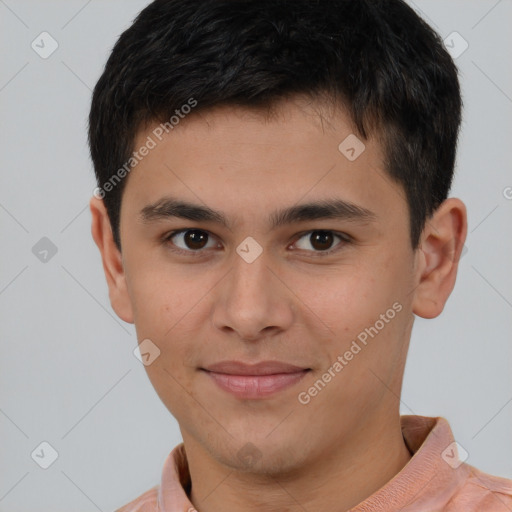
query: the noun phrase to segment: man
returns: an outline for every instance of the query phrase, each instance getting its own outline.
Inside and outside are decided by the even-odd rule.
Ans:
[[[432,319],[441,313],[455,283],[458,263],[467,231],[466,209],[459,199],[449,198],[462,110],[456,68],[436,34],[400,0],[188,0],[157,0],[145,8],[119,39],[94,90],[88,137],[99,188],[91,201],[93,237],[100,250],[113,308],[120,318],[135,325],[145,367],[156,392],[179,423],[183,441],[165,460],[161,483],[123,507],[121,511],[379,511],[512,511],[512,481],[484,473],[461,461],[447,419],[399,414],[399,399],[414,315]]]

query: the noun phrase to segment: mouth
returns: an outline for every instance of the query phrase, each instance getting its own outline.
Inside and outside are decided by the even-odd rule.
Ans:
[[[242,399],[261,399],[282,391],[298,383],[312,369],[274,361],[266,361],[255,364],[247,364],[235,361],[224,361],[201,369],[222,390]]]

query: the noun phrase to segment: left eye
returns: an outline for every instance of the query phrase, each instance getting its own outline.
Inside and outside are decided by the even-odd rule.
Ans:
[[[348,238],[335,234],[331,231],[319,230],[314,231],[311,231],[303,235],[299,239],[294,245],[298,245],[302,239],[306,240],[306,243],[299,247],[299,249],[309,250],[308,245],[312,246],[315,252],[329,253],[333,251],[332,247],[335,237],[342,241],[333,247],[338,247],[343,242],[348,242]]]

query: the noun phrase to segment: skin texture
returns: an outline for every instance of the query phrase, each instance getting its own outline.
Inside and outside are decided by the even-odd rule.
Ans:
[[[381,146],[375,138],[365,141],[365,151],[352,163],[337,148],[354,129],[346,115],[338,110],[333,117],[322,114],[321,105],[297,99],[283,101],[272,119],[262,113],[234,107],[222,107],[188,116],[137,165],[128,178],[121,208],[121,254],[115,246],[103,201],[91,198],[92,235],[100,250],[112,306],[121,319],[135,325],[139,342],[149,337],[162,353],[146,370],[155,390],[181,427],[192,479],[191,501],[200,512],[222,511],[346,510],[364,500],[398,473],[411,458],[400,431],[399,399],[414,315],[432,319],[441,313],[455,282],[458,262],[467,232],[465,204],[454,198],[445,200],[425,226],[419,250],[411,250],[408,211],[403,189],[384,172]],[[263,399],[245,401],[219,389],[200,368],[226,359],[252,363],[272,359],[311,369],[299,383]],[[336,198],[349,201],[376,213],[374,222],[333,219],[299,222],[271,230],[267,216],[276,210],[314,200]],[[217,223],[173,218],[143,223],[139,211],[167,195],[221,211],[231,224],[229,229]],[[297,397],[313,385],[350,347],[358,334],[374,324],[397,302],[401,308],[322,390],[305,405]],[[205,230],[209,236],[199,257],[181,235],[163,243],[162,236],[183,228]],[[322,257],[322,246],[310,238],[311,232],[319,229],[350,235],[352,243],[333,237],[331,254]],[[235,250],[250,235],[264,250],[256,260],[248,264]],[[135,147],[142,145],[157,123],[139,132]],[[254,456],[249,464],[239,455],[248,451]],[[181,255],[170,250],[173,246],[189,252]]]

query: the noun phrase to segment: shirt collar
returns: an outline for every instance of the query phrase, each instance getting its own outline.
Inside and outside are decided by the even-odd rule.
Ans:
[[[445,504],[463,484],[471,468],[460,462],[452,431],[447,420],[442,417],[429,417],[413,415],[402,415],[400,419],[403,437],[408,448],[413,455],[407,464],[391,480],[354,508],[350,512],[391,512],[397,510],[408,512],[423,510],[433,510]],[[173,449],[164,462],[161,481],[158,491],[158,506],[160,512],[170,512],[187,511],[194,508],[188,496],[191,488],[191,481],[184,444],[182,443]]]

